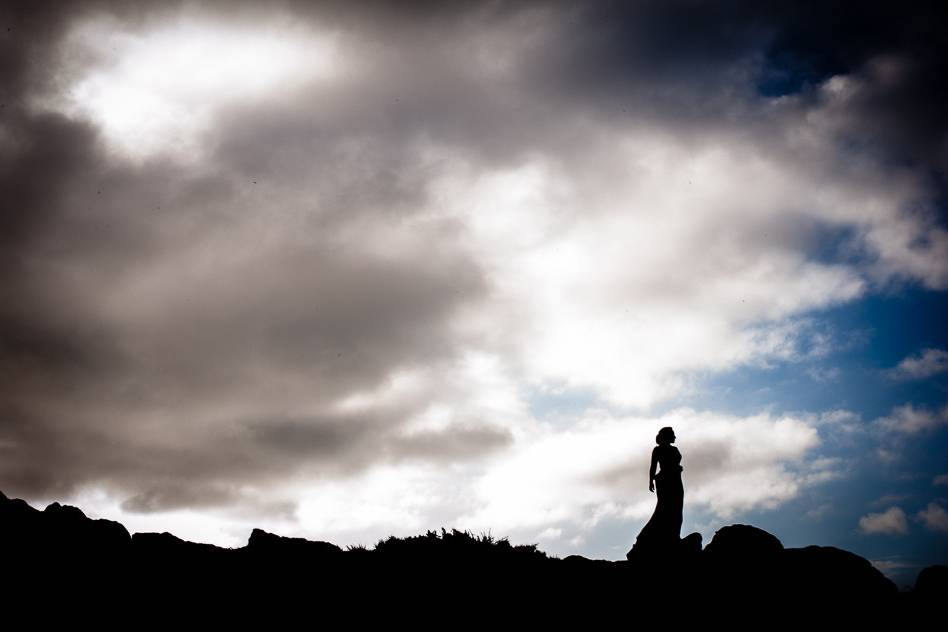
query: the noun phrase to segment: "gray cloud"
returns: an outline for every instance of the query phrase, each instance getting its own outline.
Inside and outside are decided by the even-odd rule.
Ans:
[[[930,502],[925,509],[918,512],[916,518],[922,522],[926,528],[932,531],[944,533],[948,533],[948,513],[942,505],[937,502]]]
[[[894,379],[901,380],[909,380],[922,379],[948,371],[948,352],[942,349],[926,348],[918,354],[904,358],[898,365],[888,371],[888,375]]]
[[[908,534],[908,521],[905,512],[899,507],[894,506],[881,513],[869,513],[859,519],[859,527],[862,532],[868,534],[880,534],[903,535]]]
[[[5,452],[1,483],[10,493],[28,495],[65,494],[88,481],[143,491],[128,498],[125,509],[142,511],[237,502],[239,481],[261,482],[313,462],[331,469],[364,467],[389,449],[398,458],[466,458],[502,444],[508,437],[480,427],[405,438],[392,434],[415,408],[391,408],[369,419],[317,417],[307,422],[280,421],[305,409],[323,410],[349,392],[374,388],[398,368],[449,362],[458,344],[449,331],[451,313],[486,288],[475,262],[439,243],[443,222],[400,235],[410,241],[388,256],[346,234],[363,204],[395,214],[389,202],[398,195],[397,168],[410,162],[397,148],[391,158],[355,169],[357,160],[374,155],[371,147],[334,171],[323,168],[344,138],[340,135],[323,160],[309,152],[314,170],[290,172],[259,147],[282,146],[278,137],[255,138],[254,164],[271,164],[273,178],[242,165],[238,134],[206,166],[194,170],[159,157],[136,167],[112,160],[91,124],[29,109],[28,98],[46,89],[53,77],[34,76],[35,69],[51,65],[57,39],[82,8],[52,26],[31,15],[18,15],[3,83],[21,90],[6,97],[3,140],[16,150],[4,153],[1,176],[5,189],[2,332],[3,417],[0,426]],[[315,193],[319,207],[288,228],[281,226],[300,199],[296,188],[315,171],[330,174]],[[418,179],[404,185],[406,213],[420,186]],[[254,176],[268,195],[253,199],[246,190]],[[273,416],[273,421],[241,422],[252,411]],[[234,418],[216,417],[212,411],[220,405],[233,410]],[[333,178],[362,173],[350,184]],[[257,120],[254,130],[265,133],[268,127]],[[268,245],[265,232],[279,229]],[[213,248],[212,261],[201,260]]]
[[[488,335],[467,327],[460,316],[501,295],[498,269],[469,246],[471,227],[459,218],[433,211],[459,202],[440,198],[430,184],[448,170],[447,158],[485,173],[543,157],[555,180],[571,180],[584,204],[563,204],[563,231],[598,213],[596,202],[613,195],[611,182],[650,183],[652,163],[629,166],[614,159],[616,130],[660,131],[672,146],[688,149],[726,141],[820,183],[839,154],[797,157],[783,125],[823,114],[841,141],[874,129],[869,162],[908,156],[923,169],[945,169],[938,139],[945,129],[936,55],[908,35],[890,38],[888,15],[863,24],[864,41],[787,31],[817,22],[790,3],[769,10],[738,4],[357,3],[283,3],[266,11],[338,33],[345,72],[331,81],[290,86],[262,101],[236,99],[215,110],[199,156],[154,153],[126,161],[96,121],[36,105],[91,69],[107,69],[114,60],[79,48],[67,36],[80,21],[112,14],[112,27],[140,36],[177,15],[216,21],[266,18],[256,6],[89,2],[15,5],[1,16],[11,29],[0,35],[0,187],[6,196],[0,216],[0,486],[9,495],[64,495],[91,483],[114,489],[130,513],[244,504],[291,514],[293,505],[268,504],[243,488],[265,489],[298,474],[317,477],[354,476],[378,464],[422,461],[442,465],[479,459],[516,443],[507,416],[465,410],[467,390],[449,379],[468,347],[489,338],[493,349],[518,347],[503,320]],[[739,250],[762,269],[810,270],[795,258],[821,240],[852,230],[853,219],[821,216],[803,195],[755,216],[722,202],[680,239],[697,242],[694,265],[656,277],[623,279],[622,290],[674,303],[706,283],[694,273],[739,277],[727,254]],[[349,396],[384,391],[401,371],[426,371],[426,386],[352,412],[339,405]],[[806,85],[777,104],[758,92],[760,78],[777,71],[803,73]],[[689,454],[689,471],[702,478],[729,457],[728,448],[710,442]],[[843,268],[827,271],[827,302],[857,295],[862,286]],[[848,73],[860,84],[849,100],[834,101],[816,88],[831,75]],[[457,406],[445,427],[412,426],[433,401]],[[763,295],[760,321],[775,321],[809,303],[777,305]],[[878,72],[877,56],[894,48],[899,63],[895,84]],[[904,265],[907,277],[943,283],[939,258],[930,270]],[[641,471],[622,469],[603,474],[609,486],[642,478]],[[513,307],[510,331],[533,325]],[[922,19],[909,15],[899,33],[915,34]],[[933,213],[917,225],[938,225]]]

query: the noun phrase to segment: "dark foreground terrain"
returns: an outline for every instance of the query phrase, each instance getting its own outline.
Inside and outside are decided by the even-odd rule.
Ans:
[[[120,522],[88,519],[79,509],[54,503],[42,511],[0,493],[0,564],[5,614],[24,609],[40,617],[82,614],[92,623],[117,618],[135,626],[168,617],[197,616],[230,621],[240,620],[297,621],[306,616],[306,627],[366,622],[427,623],[449,628],[515,619],[542,622],[609,620],[630,628],[649,623],[722,622],[738,627],[770,627],[791,622],[821,627],[866,622],[903,623],[943,617],[948,597],[948,566],[934,566],[921,571],[913,590],[901,592],[863,557],[832,547],[785,548],[775,536],[749,525],[733,525],[721,528],[703,550],[697,533],[683,540],[679,550],[659,555],[636,551],[623,561],[590,560],[579,556],[552,558],[532,545],[522,546],[453,530],[379,542],[375,547],[344,550],[330,543],[283,537],[255,529],[245,547],[230,549],[184,541],[168,533],[129,533]]]

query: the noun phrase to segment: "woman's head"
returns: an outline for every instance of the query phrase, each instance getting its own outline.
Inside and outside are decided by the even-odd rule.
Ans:
[[[660,445],[667,445],[675,442],[676,438],[673,429],[670,427],[663,427],[656,436],[656,443]]]

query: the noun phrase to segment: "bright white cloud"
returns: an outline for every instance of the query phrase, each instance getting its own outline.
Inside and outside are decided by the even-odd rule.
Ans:
[[[743,418],[681,409],[658,418],[615,418],[603,412],[591,412],[570,429],[561,431],[545,430],[503,455],[476,485],[477,494],[475,506],[462,522],[477,528],[532,529],[540,532],[548,525],[567,521],[580,532],[607,517],[642,520],[654,510],[655,496],[647,491],[648,467],[656,430],[668,424],[675,428],[683,458],[686,505],[695,510],[703,508],[724,519],[751,508],[771,508],[795,496],[806,483],[808,451],[818,445],[817,432],[806,422],[791,417],[776,418],[764,415]]]
[[[860,530],[864,533],[869,534],[884,534],[903,535],[908,532],[908,523],[906,514],[900,507],[894,506],[881,513],[870,513],[860,518],[859,523]]]
[[[111,148],[127,158],[142,159],[161,154],[192,162],[204,155],[204,145],[213,144],[214,116],[224,107],[255,102],[279,100],[308,82],[327,79],[338,71],[337,36],[327,32],[320,33],[286,19],[272,16],[263,22],[230,24],[215,20],[172,19],[142,31],[130,31],[103,17],[77,25],[66,48],[72,56],[100,60],[91,67],[77,68],[75,80],[61,108],[73,115],[88,117],[99,126]]]
[[[937,532],[948,533],[948,512],[939,504],[931,501],[925,509],[918,512],[917,517],[928,529]]]
[[[790,245],[782,227],[785,197],[806,189],[796,179],[810,176],[781,168],[757,148],[733,138],[701,148],[674,138],[632,129],[609,138],[611,161],[628,165],[632,175],[612,178],[584,173],[581,166],[538,157],[512,170],[486,171],[455,161],[453,170],[433,184],[432,200],[469,226],[470,249],[496,282],[489,327],[509,334],[506,344],[514,348],[528,380],[594,389],[613,403],[643,408],[678,394],[688,387],[688,373],[817,356],[826,353],[827,340],[810,330],[802,314],[812,309],[850,300],[864,292],[864,282],[854,268],[810,262]],[[757,231],[772,230],[773,248],[752,247]],[[687,185],[668,186],[688,177]]]
[[[943,372],[948,371],[948,351],[928,348],[923,350],[920,354],[907,357],[900,362],[890,373],[893,378],[902,380],[923,379]]]

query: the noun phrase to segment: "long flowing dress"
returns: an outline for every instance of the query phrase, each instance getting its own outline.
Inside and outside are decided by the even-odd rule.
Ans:
[[[636,538],[635,549],[662,549],[677,545],[680,540],[680,534],[683,518],[683,485],[681,475],[681,454],[673,445],[657,447],[658,453],[659,471],[656,475],[655,481],[657,502],[653,515]]]

